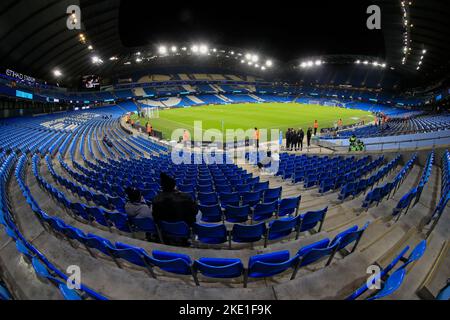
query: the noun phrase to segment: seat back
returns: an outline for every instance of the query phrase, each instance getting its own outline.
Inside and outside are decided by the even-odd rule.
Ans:
[[[259,241],[266,232],[266,226],[263,222],[259,224],[249,225],[244,225],[234,224],[232,231],[232,241],[239,243],[248,243],[255,242]]]
[[[160,228],[162,235],[171,238],[185,239],[190,238],[191,233],[190,230],[189,226],[184,222],[179,222],[171,223],[163,221],[161,221],[160,224]]]
[[[222,220],[222,211],[219,205],[215,204],[216,205],[200,205],[198,206],[200,211],[202,215],[202,221],[207,222],[213,222],[211,223],[217,222],[221,222]]]
[[[320,221],[322,224],[325,219],[328,209],[328,207],[318,211],[310,211],[302,215],[301,216],[301,226],[299,231],[302,232],[315,228],[316,226]]]
[[[277,252],[259,255],[250,257],[248,267],[248,276],[254,278],[270,277],[281,273],[292,267],[295,262],[297,261],[298,257],[290,258],[289,251],[280,251],[282,252]]]
[[[402,284],[404,280],[406,273],[406,269],[402,268],[397,270],[391,275],[389,277],[385,282],[382,289],[373,296],[368,298],[367,300],[377,300],[390,295],[398,289]]]
[[[253,210],[253,220],[256,221],[266,220],[271,218],[277,211],[278,207],[278,201],[275,201],[271,203],[265,203],[261,204],[261,203],[257,204]]]
[[[233,206],[226,206],[225,211],[225,215],[226,221],[231,222],[246,222],[251,212],[250,209],[250,205],[246,205],[244,206],[237,207]]]
[[[202,258],[195,261],[194,264],[194,269],[196,272],[198,271],[205,276],[215,278],[233,278],[241,276],[243,272],[244,268],[242,263],[240,259],[233,259],[211,258]]]
[[[299,206],[300,206],[301,196],[296,197],[283,199],[279,202],[278,215],[279,216],[280,216],[293,215],[291,214],[297,215]]]
[[[168,252],[164,252],[156,250],[152,252],[152,257],[148,258],[148,260],[152,266],[156,266],[162,270],[166,271],[166,272],[178,274],[187,275],[191,274],[192,272],[191,268],[192,262],[189,256],[182,254]]]
[[[299,223],[299,216],[295,217],[282,218],[277,220],[272,221],[269,226],[268,235],[268,240],[273,240],[281,238],[287,236],[292,233],[292,231],[296,229]]]
[[[193,232],[197,237],[200,242],[208,244],[219,244],[223,243],[227,241],[227,230],[224,224],[214,225],[206,225],[195,223],[193,227]]]

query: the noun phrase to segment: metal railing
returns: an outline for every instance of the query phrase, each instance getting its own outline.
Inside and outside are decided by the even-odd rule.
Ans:
[[[412,150],[435,148],[436,146],[440,147],[444,147],[450,145],[450,131],[444,136],[429,138],[420,138],[397,141],[392,140],[390,141],[385,141],[369,143],[365,143],[366,151],[369,152],[397,151]],[[334,153],[349,152],[349,145],[340,145],[334,144],[326,140],[319,140],[316,145],[321,148],[325,148],[330,150]],[[378,148],[370,148],[370,146],[381,146]],[[449,142],[444,141],[449,138]],[[410,143],[414,143],[413,147]]]

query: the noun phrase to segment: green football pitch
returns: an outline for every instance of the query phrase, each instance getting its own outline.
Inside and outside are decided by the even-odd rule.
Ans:
[[[138,119],[137,115],[134,116],[135,121],[139,121],[140,125],[144,125],[148,122],[152,124],[153,129],[162,132],[164,139],[170,139],[174,130],[179,129],[186,129],[193,133],[194,121],[201,121],[203,131],[210,129],[216,129],[220,131],[230,129],[241,129],[245,131],[256,127],[260,129],[277,129],[282,130],[284,134],[288,128],[302,128],[306,131],[308,127],[313,127],[314,120],[318,120],[319,128],[329,128],[334,127],[335,122],[342,119],[344,125],[356,123],[363,120],[366,122],[374,120],[372,114],[366,111],[316,105],[312,105],[293,103],[258,103],[254,104],[239,104],[206,106],[160,110],[159,117],[150,119],[144,118]],[[273,138],[278,140],[278,136]]]

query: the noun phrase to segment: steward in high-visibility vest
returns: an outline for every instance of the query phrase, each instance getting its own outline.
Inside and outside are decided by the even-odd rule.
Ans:
[[[314,134],[316,137],[317,134],[317,130],[318,132],[319,125],[317,120],[315,120],[314,125]]]

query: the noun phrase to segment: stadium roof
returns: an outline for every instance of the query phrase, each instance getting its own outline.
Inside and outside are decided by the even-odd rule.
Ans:
[[[2,66],[42,79],[53,80],[53,71],[56,67],[62,71],[66,83],[74,82],[82,75],[88,74],[113,75],[124,68],[124,59],[140,49],[154,48],[157,44],[145,39],[139,44],[130,34],[143,38],[160,39],[164,38],[177,39],[175,32],[181,28],[177,16],[181,21],[191,14],[195,20],[198,12],[187,12],[170,2],[173,10],[158,9],[158,14],[153,14],[142,1],[94,0],[2,0],[0,4],[0,54]],[[251,11],[254,6],[250,3],[236,7],[230,5],[223,9],[223,16],[232,16],[233,12],[244,11],[237,17],[248,16],[248,20],[243,22],[231,20],[231,24],[238,24],[240,29],[261,30],[254,42],[248,44],[254,47],[256,41],[277,59],[287,62],[296,57],[301,58],[309,53],[328,54],[355,54],[379,56],[400,73],[413,86],[425,81],[438,80],[450,72],[450,18],[450,3],[437,0],[423,0],[403,1],[407,6],[408,29],[405,28],[401,1],[382,0],[374,2],[382,7],[382,43],[374,36],[372,45],[361,43],[367,32],[347,35],[355,43],[351,47],[348,42],[338,43],[329,29],[322,30],[317,24],[330,18],[334,13],[335,8],[331,6],[328,14],[326,8],[311,17],[305,9],[302,17],[301,5],[294,11],[298,19],[290,19],[292,7],[278,5],[276,9],[265,9],[267,17],[273,12],[273,20],[258,19],[259,11]],[[240,30],[230,28],[231,39],[226,30],[213,29],[215,23],[219,25],[222,18],[216,8],[204,7],[207,12],[216,12],[208,18],[198,18],[201,27],[211,32],[209,40],[235,48],[237,44],[246,45],[250,38],[246,32],[235,34]],[[68,16],[66,12],[68,5],[80,5],[82,13],[82,30],[68,30],[66,23]],[[134,27],[149,25],[147,28],[133,29],[132,17],[125,12],[133,5],[137,17],[141,17],[143,11],[149,18]],[[408,43],[408,57],[403,65],[405,37],[413,42]],[[345,7],[341,21],[349,20],[356,9],[349,12]],[[318,23],[307,30],[299,21],[305,19],[305,24],[317,19]],[[165,26],[173,23],[174,28],[158,29],[158,22],[167,20]],[[92,59],[95,55],[105,62],[100,65],[93,64]],[[143,45],[137,48],[124,47],[124,43]],[[341,33],[354,25],[349,24],[337,30]],[[80,32],[86,37],[85,44],[80,41]],[[358,22],[366,20],[364,11]],[[279,13],[284,10],[286,15],[280,17]],[[266,36],[269,41],[262,41]],[[117,60],[109,59],[118,56]]]

